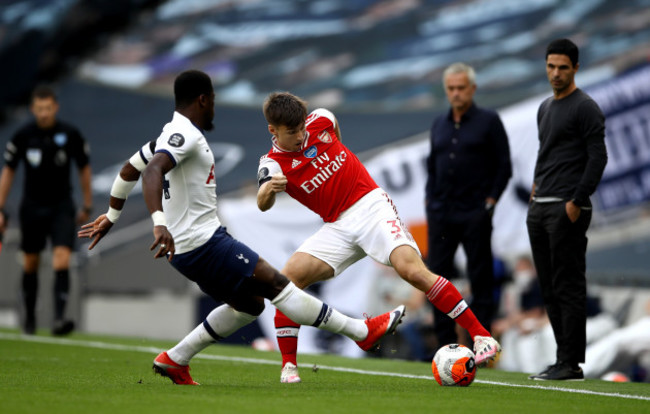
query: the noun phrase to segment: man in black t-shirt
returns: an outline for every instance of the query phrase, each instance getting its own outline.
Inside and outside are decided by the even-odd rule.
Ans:
[[[605,132],[605,120],[600,108],[590,97],[576,87],[574,77],[579,67],[577,46],[567,38],[550,42],[546,52],[546,72],[554,94],[541,104],[537,118],[540,143],[527,219],[529,238],[547,313],[551,323],[557,345],[556,362],[537,375],[531,375],[530,380],[580,380],[585,377],[579,363],[585,362],[586,336],[586,257],[587,241],[586,232],[590,224],[592,212],[589,196],[594,192],[602,176],[607,160],[607,154],[604,140]]]
[[[78,224],[88,220],[92,205],[91,176],[87,143],[76,128],[55,118],[59,108],[56,96],[51,88],[40,86],[34,91],[30,107],[35,119],[17,131],[7,144],[4,154],[5,163],[0,176],[0,234],[5,230],[7,217],[4,208],[19,163],[24,162],[24,183],[19,218],[22,239],[21,246],[24,256],[22,282],[23,299],[25,307],[24,332],[30,334],[35,332],[36,325],[35,310],[38,282],[37,276],[40,254],[49,238],[53,248],[54,288],[54,322],[52,333],[56,335],[68,334],[75,327],[72,321],[63,318],[68,298],[70,257],[75,237],[75,216]],[[77,215],[73,200],[70,173],[72,159],[78,168],[83,196],[83,207]]]

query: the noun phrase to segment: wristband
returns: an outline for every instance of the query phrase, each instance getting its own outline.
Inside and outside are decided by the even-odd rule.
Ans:
[[[116,223],[120,216],[122,212],[123,211],[110,207],[109,206],[108,212],[106,213],[106,217],[112,224]]]
[[[142,172],[146,167],[147,166],[145,161],[140,154],[140,152],[136,152],[129,160],[129,163],[135,168],[139,171]]]
[[[159,210],[151,214],[151,217],[153,221],[154,226],[167,226],[167,224],[165,216],[163,212]]]
[[[112,186],[110,194],[113,197],[120,199],[127,200],[128,196],[138,181],[127,181],[121,178],[122,177],[118,174],[115,179]]]

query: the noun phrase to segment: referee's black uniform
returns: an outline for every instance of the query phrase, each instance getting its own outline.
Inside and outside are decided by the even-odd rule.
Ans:
[[[79,170],[90,164],[87,144],[78,130],[69,124],[57,120],[53,127],[46,129],[39,128],[34,120],[17,131],[7,145],[4,153],[5,167],[15,171],[22,161],[24,165],[23,197],[21,201],[19,218],[21,234],[21,248],[25,254],[39,253],[45,248],[48,237],[53,247],[64,246],[72,249],[74,245],[76,209],[72,198],[71,167],[73,161]],[[22,287],[26,309],[26,332],[33,333],[36,295],[38,282],[35,274],[28,275],[23,273]],[[55,271],[54,293],[55,301],[55,321],[62,321],[69,287],[68,268]]]

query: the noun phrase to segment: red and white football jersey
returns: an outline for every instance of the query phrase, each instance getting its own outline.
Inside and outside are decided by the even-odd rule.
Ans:
[[[258,172],[258,182],[261,184],[274,174],[281,172],[287,177],[288,182],[286,192],[292,197],[322,217],[325,222],[334,222],[340,214],[369,192],[378,187],[361,162],[348,148],[344,146],[335,133],[335,116],[329,111],[320,107],[308,115],[306,122],[306,136],[301,151],[285,151],[276,144],[275,139],[269,153],[261,157]]]

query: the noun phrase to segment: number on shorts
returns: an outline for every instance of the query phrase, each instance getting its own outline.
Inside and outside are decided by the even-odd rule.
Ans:
[[[392,225],[392,228],[391,233],[394,234],[399,233],[401,230],[401,226],[399,225],[397,220],[387,220],[387,224],[388,223]]]

